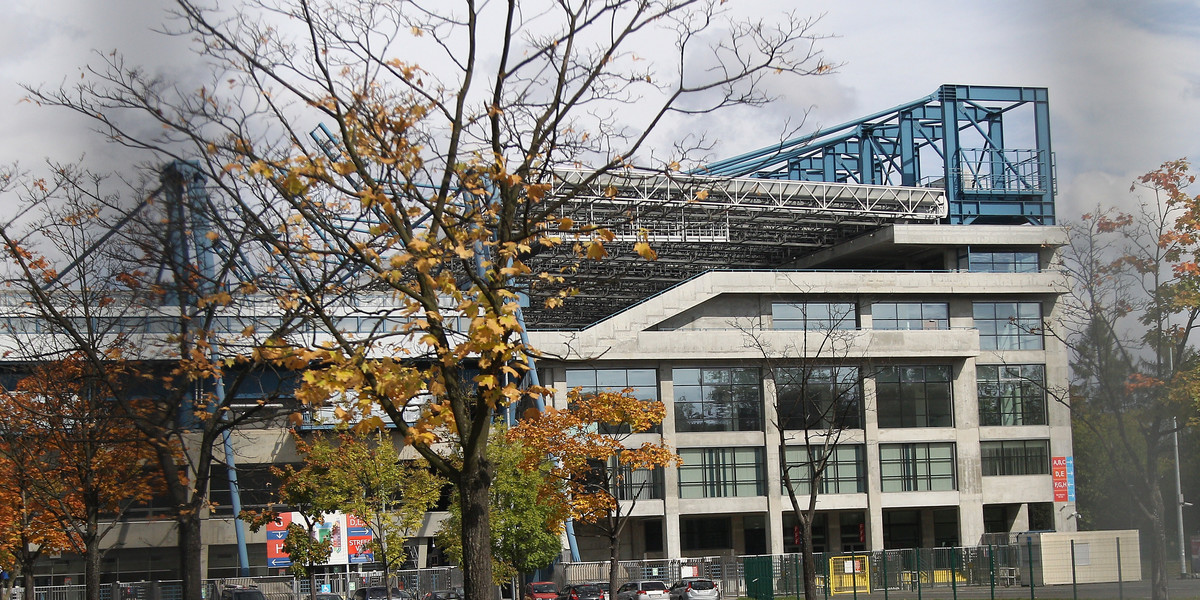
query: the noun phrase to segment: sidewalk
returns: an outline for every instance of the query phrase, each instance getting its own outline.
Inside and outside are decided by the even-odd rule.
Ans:
[[[1019,586],[1005,587],[997,586],[993,597],[990,587],[959,587],[955,597],[955,590],[945,587],[923,589],[920,593],[910,590],[889,590],[886,594],[882,591],[876,591],[870,594],[859,593],[856,597],[864,600],[892,600],[935,599],[939,600],[956,598],[976,600],[988,598],[1050,600],[1101,600],[1118,599],[1137,600],[1150,598],[1150,583],[1145,581],[1123,583],[1079,584],[1076,597],[1070,585],[1045,586],[1034,588],[1032,596],[1030,588]],[[1200,579],[1170,579],[1168,589],[1171,600],[1200,600]],[[838,600],[852,600],[856,596],[850,593],[829,596]]]

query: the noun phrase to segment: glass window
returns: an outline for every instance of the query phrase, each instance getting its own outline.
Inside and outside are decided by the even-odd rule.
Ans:
[[[820,480],[819,494],[849,494],[866,492],[866,468],[864,446],[857,444],[839,444],[827,448],[823,446],[790,446],[785,449],[785,468],[797,494],[805,495],[809,494],[811,487],[810,469],[815,467],[823,456],[828,456],[827,466]]]
[[[709,550],[732,549],[732,532],[731,519],[727,517],[681,517],[680,524],[681,549],[685,551],[692,550]]]
[[[986,476],[1025,475],[1049,475],[1049,440],[1006,440],[1004,441],[986,441],[980,443],[982,474]]]
[[[1042,333],[1043,326],[1041,304],[1037,302],[976,302],[973,309],[975,326],[979,331],[981,348],[989,350],[1039,350],[1043,348]]]
[[[672,374],[674,385],[675,429],[680,432],[717,431],[762,431],[762,412],[761,377],[758,368],[682,368],[673,370]]]
[[[1046,425],[1047,419],[1044,366],[1039,364],[1020,365],[977,365],[977,383],[980,424],[987,426],[1031,425]]]
[[[1036,251],[986,251],[970,250],[967,256],[967,270],[971,272],[998,273],[1033,273],[1040,271],[1039,256]]]
[[[858,367],[845,366],[839,367],[781,368],[775,370],[778,416],[781,429],[815,429],[830,430],[862,428],[861,384]]]
[[[663,472],[662,467],[655,467],[651,469],[635,468],[628,465],[621,465],[620,470],[612,484],[610,491],[618,500],[631,500],[662,499],[664,495]],[[616,458],[612,457],[609,462],[609,468],[616,468]]]
[[[774,329],[783,330],[826,331],[852,329],[857,329],[857,313],[855,304],[848,302],[802,302],[780,303],[772,303],[772,320]]]
[[[942,330],[949,329],[948,304],[935,302],[879,302],[872,305],[872,328],[878,330],[921,330],[925,329]]]
[[[735,448],[703,448],[678,450],[682,463],[679,469],[680,498],[705,498],[739,496],[761,496],[765,494],[764,462],[764,448],[751,447]]]
[[[876,375],[876,391],[879,426],[883,428],[932,427],[953,427],[951,388],[951,366],[942,365],[938,366],[894,366],[881,368]]]
[[[586,395],[601,392],[621,392],[628,389],[633,397],[646,401],[659,401],[656,369],[650,368],[640,368],[638,369],[567,369],[566,374],[566,384],[568,389],[581,388],[581,394]],[[612,424],[600,423],[598,432],[606,434],[630,434],[630,427],[626,424]],[[655,433],[662,431],[658,425],[648,431]]]
[[[881,483],[883,492],[920,491],[943,491],[956,489],[954,443],[880,444]]]

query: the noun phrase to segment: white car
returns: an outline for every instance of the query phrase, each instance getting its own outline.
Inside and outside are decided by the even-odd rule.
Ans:
[[[646,580],[642,581],[632,581],[624,584],[616,591],[615,600],[668,600],[669,596],[668,586],[663,582],[655,580]]]

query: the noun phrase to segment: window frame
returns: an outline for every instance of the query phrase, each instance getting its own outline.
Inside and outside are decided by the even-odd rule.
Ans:
[[[763,410],[764,401],[761,369],[757,367],[680,367],[672,370],[673,400],[676,432],[707,432],[764,431]],[[696,400],[687,399],[688,392],[699,394]],[[686,412],[690,406],[695,412],[690,415]],[[713,397],[723,393],[725,397]]]
[[[775,301],[771,302],[772,329],[794,331],[830,331],[858,329],[858,306],[854,300],[818,300],[816,301]],[[785,312],[797,311],[796,316],[784,316]]]
[[[919,442],[913,443],[879,444],[881,491],[885,493],[920,491],[957,491],[957,478],[956,447],[954,442]],[[884,455],[898,450],[898,455],[894,457]],[[949,456],[945,456],[940,452],[949,449]],[[938,456],[932,456],[933,449],[939,451]],[[897,465],[900,469],[888,469]],[[941,482],[949,482],[948,488]],[[943,468],[948,465],[948,472]]]
[[[1043,350],[1044,311],[1041,301],[973,301],[972,313],[974,325],[979,332],[980,348],[984,350]],[[1032,314],[1032,308],[1036,308],[1036,315]],[[1004,310],[1002,315],[1001,307],[1012,310]]]
[[[863,391],[861,369],[851,365],[821,366],[781,367],[774,369],[776,399],[775,403],[779,428],[786,430],[829,430],[860,429],[864,427]],[[841,405],[841,410],[831,405]]]
[[[755,447],[682,448],[677,451],[683,463],[678,467],[679,499],[692,499],[734,497],[757,497],[766,495],[766,470],[765,448]],[[692,490],[699,490],[698,494]]]
[[[933,320],[937,326],[932,330],[949,330],[949,302],[902,301],[889,301],[872,303],[872,329],[883,331],[900,331],[931,330],[924,325]],[[902,316],[902,308],[907,309],[910,315],[915,306],[917,316]],[[912,327],[917,323],[920,327]]]
[[[861,444],[836,444],[829,448],[831,455],[824,474],[817,494],[858,494],[867,492],[867,471],[865,446]],[[812,489],[806,462],[802,462],[805,448],[810,455],[816,455],[825,447],[796,445],[785,447],[781,467],[781,483],[783,479],[783,472],[788,471],[797,494],[808,495]]]
[[[1048,424],[1048,412],[1044,364],[1031,363],[1027,364],[976,364],[977,393],[980,426],[1039,426]]]
[[[874,374],[877,417],[878,426],[882,429],[941,427],[955,427],[953,386],[955,369],[950,365],[891,365],[882,367]],[[920,381],[907,381],[905,377],[919,369],[921,376]],[[944,379],[931,379],[930,374],[934,369],[945,372]],[[943,403],[936,411],[931,408],[931,401]],[[894,382],[889,380],[893,371],[896,375]],[[945,397],[937,398],[943,393]]]
[[[1050,475],[1050,439],[1022,439],[1020,440],[989,440],[980,442],[980,462],[982,476],[988,477],[997,476]],[[1030,452],[1031,447],[1036,452]]]
[[[600,392],[621,392],[627,389],[632,389],[632,395],[642,401],[655,402],[660,401],[658,369],[654,367],[606,368],[590,368],[574,367],[566,369],[565,378],[567,389],[581,388],[581,395],[592,394]],[[609,435],[628,435],[632,433],[628,424],[597,423],[597,433]],[[661,423],[641,433],[661,434]],[[620,379],[624,382],[621,387],[616,387],[617,383],[615,375],[619,373],[623,375]],[[610,378],[601,383],[601,373]],[[631,377],[631,372],[641,376],[636,379]],[[591,377],[585,377],[589,373]],[[649,379],[645,378],[648,373]]]

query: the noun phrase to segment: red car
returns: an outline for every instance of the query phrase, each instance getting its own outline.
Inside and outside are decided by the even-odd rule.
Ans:
[[[543,581],[538,582],[532,582],[526,585],[524,597],[527,600],[531,599],[536,600],[555,600],[558,595],[557,585],[553,582]]]

